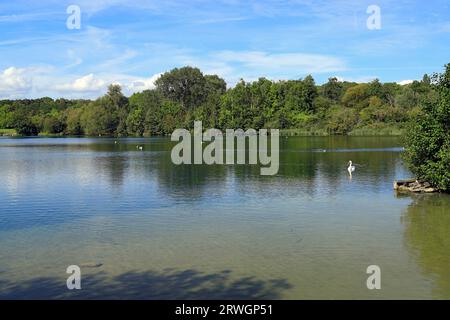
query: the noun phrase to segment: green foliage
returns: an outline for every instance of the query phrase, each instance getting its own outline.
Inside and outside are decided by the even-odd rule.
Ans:
[[[128,114],[128,116],[126,122],[127,131],[128,135],[132,135],[141,136],[144,134],[145,128],[144,124],[145,120],[145,116],[144,112],[141,108],[137,108],[133,110]]]
[[[286,110],[297,112],[314,112],[314,100],[317,96],[317,89],[314,82],[313,77],[309,76],[302,81],[291,81],[287,83],[287,92],[285,98],[285,106]]]
[[[214,94],[221,95],[225,93],[227,88],[226,87],[226,81],[216,75],[205,75],[204,77],[206,82],[205,83],[205,91],[207,92],[207,96],[211,94]]]
[[[38,126],[41,130],[42,131],[49,134],[55,134],[59,133],[64,132],[66,125],[66,121],[63,116],[63,114],[61,114],[55,109],[54,109],[44,118],[40,118],[39,116],[35,116],[35,121],[38,125]]]
[[[422,105],[437,102],[439,97],[432,80],[426,75],[423,80],[404,86],[393,83],[382,83],[377,80],[361,84],[340,81],[335,78],[330,78],[327,83],[317,87],[312,76],[308,76],[303,79],[284,81],[273,81],[263,78],[250,82],[240,81],[232,88],[227,90],[225,81],[216,75],[204,75],[198,68],[184,67],[164,73],[156,82],[156,89],[136,93],[128,98],[124,96],[119,85],[110,85],[105,95],[93,101],[43,98],[39,99],[9,100],[0,101],[0,128],[13,129],[24,134],[53,134],[107,136],[144,136],[169,134],[176,128],[192,128],[195,120],[202,120],[204,127],[253,129],[268,128],[284,129],[297,134],[342,134],[391,132],[397,134],[407,120],[414,119],[423,113]]]
[[[358,121],[358,117],[357,113],[354,109],[348,108],[341,108],[335,107],[330,110],[327,126],[328,131],[333,134],[343,135],[347,134],[354,128]]]
[[[17,134],[16,130],[12,129],[0,129],[0,136],[13,136],[17,135]]]
[[[180,69],[176,68],[163,74],[155,83],[157,90],[161,92],[164,97],[170,100],[180,104],[183,108],[192,109],[202,104],[207,94],[206,89],[206,80],[199,68],[185,67]]]
[[[107,98],[104,97],[88,104],[85,108],[80,120],[83,128],[84,133],[88,135],[94,135],[105,136],[114,135],[117,127],[118,121],[117,117],[114,111],[110,108],[111,106],[107,103],[109,102]]]
[[[424,179],[439,189],[446,191],[450,191],[450,64],[447,64],[445,73],[441,74],[436,74],[433,78],[438,96],[437,101],[430,101],[424,105],[423,110],[409,125],[405,139],[406,148],[405,159],[411,169],[420,179]]]
[[[397,125],[386,123],[377,122],[375,123],[359,126],[354,129],[348,133],[348,135],[355,136],[393,136],[391,135],[399,136],[403,134],[404,130]]]
[[[336,102],[340,101],[341,98],[344,93],[344,87],[342,83],[338,79],[334,77],[335,78],[329,78],[328,82],[320,87],[320,92],[323,97]]]
[[[83,128],[81,122],[81,118],[83,110],[80,108],[71,108],[66,111],[66,133],[70,135],[81,135],[84,133]]]
[[[0,106],[0,128],[13,128],[14,124],[13,123],[13,117],[14,115],[12,107],[8,105],[3,105],[5,106]]]
[[[371,92],[369,84],[363,83],[352,87],[347,90],[343,96],[342,101],[343,105],[351,108],[355,108],[359,110],[369,105],[369,99],[371,96],[370,92]]]
[[[23,112],[19,112],[21,113],[15,113],[13,117],[14,128],[19,135],[28,136],[34,136],[38,134],[38,129],[31,119],[31,117]]]

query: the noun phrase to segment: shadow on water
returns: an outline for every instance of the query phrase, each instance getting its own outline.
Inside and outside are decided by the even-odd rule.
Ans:
[[[194,299],[279,299],[282,291],[292,287],[285,279],[260,280],[253,277],[231,278],[231,271],[227,270],[216,273],[208,274],[193,270],[177,271],[170,268],[161,272],[150,271],[142,272],[132,271],[110,278],[103,272],[82,276],[82,289],[69,291],[66,287],[65,278],[37,278],[18,283],[0,279],[0,299],[141,299],[155,300],[164,299],[181,299],[185,300]]]
[[[405,226],[405,242],[407,247],[411,250],[419,265],[423,273],[429,278],[435,279],[434,283],[433,294],[438,297],[450,300],[450,195],[438,194],[436,195],[412,195],[413,201],[404,212],[403,219]]]

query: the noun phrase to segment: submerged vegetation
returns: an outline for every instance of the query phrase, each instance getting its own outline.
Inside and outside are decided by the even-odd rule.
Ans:
[[[44,98],[0,101],[0,128],[10,130],[2,132],[16,133],[20,135],[54,134],[61,135],[145,136],[171,134],[175,128],[190,128],[195,120],[202,120],[205,127],[226,128],[277,128],[287,135],[383,135],[400,134],[408,121],[417,117],[424,106],[428,106],[438,99],[438,94],[430,78],[426,74],[423,79],[404,86],[394,83],[382,83],[377,80],[367,83],[342,82],[335,78],[322,85],[317,85],[311,75],[299,80],[273,81],[263,78],[253,82],[240,81],[235,87],[228,89],[224,80],[215,75],[204,75],[198,68],[184,67],[163,74],[155,83],[155,89],[147,90],[125,98],[119,85],[110,85],[106,95],[95,100],[73,100]]]

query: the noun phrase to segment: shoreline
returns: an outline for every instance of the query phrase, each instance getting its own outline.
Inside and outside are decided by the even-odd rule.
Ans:
[[[357,129],[346,134],[330,134],[320,130],[287,129],[280,129],[280,137],[384,137],[399,137],[403,135],[403,131],[401,130],[393,132],[388,131],[360,130]],[[79,135],[57,134],[40,133],[40,134],[34,136],[18,135],[14,129],[0,129],[0,137],[13,137],[17,138],[36,137],[46,137],[53,138],[62,137],[60,138],[68,137],[91,138],[138,138],[161,137],[171,137],[167,134],[155,135],[146,135],[142,136],[128,135],[121,136],[113,135],[103,135],[99,136],[91,135]]]

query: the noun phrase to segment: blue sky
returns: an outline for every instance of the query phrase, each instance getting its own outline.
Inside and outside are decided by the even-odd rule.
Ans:
[[[311,73],[319,84],[333,75],[345,80],[362,82],[377,78],[384,82],[397,82],[422,78],[422,74],[442,71],[443,65],[450,62],[450,5],[448,0],[412,1],[395,0],[277,0],[255,1],[223,0],[156,1],[86,0],[59,1],[53,0],[29,1],[11,1],[1,0],[0,5],[0,98],[43,97],[92,98],[103,94],[108,83],[120,83],[127,95],[153,87],[153,82],[159,74],[172,68],[188,65],[199,67],[204,73],[219,74],[231,87],[241,78],[250,81],[263,76],[273,80],[302,78]],[[81,10],[81,29],[72,31],[66,27],[67,14],[66,10],[69,5],[78,5]],[[377,5],[381,10],[381,30],[369,30],[366,26],[368,5]]]

